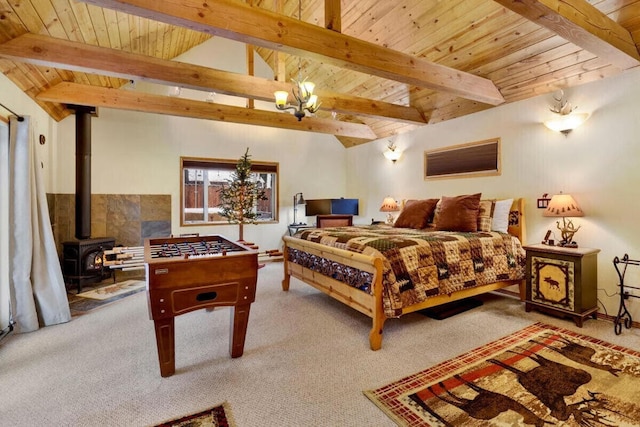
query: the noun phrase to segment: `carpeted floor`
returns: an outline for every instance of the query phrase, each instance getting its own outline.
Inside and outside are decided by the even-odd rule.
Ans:
[[[536,323],[510,335],[420,372],[375,390],[365,391],[365,395],[399,425],[405,427],[460,425],[474,427],[516,425],[561,425],[569,427],[594,426],[640,426],[640,352],[542,323]]]
[[[44,328],[33,333],[10,335],[0,343],[0,425],[103,426],[148,426],[198,412],[224,401],[230,402],[237,427],[333,427],[392,426],[397,425],[361,392],[377,388],[450,359],[540,321],[575,331],[627,347],[638,348],[640,331],[633,328],[616,337],[611,322],[587,320],[581,330],[570,321],[557,319],[535,312],[526,313],[521,302],[512,298],[494,295],[483,296],[483,305],[444,320],[434,320],[417,313],[386,321],[382,349],[372,352],[367,344],[371,320],[293,278],[289,292],[281,291],[282,263],[268,263],[259,272],[256,301],[252,304],[243,357],[233,359],[229,354],[230,309],[202,310],[176,317],[176,374],[167,378],[160,377],[153,323],[149,318],[145,292],[140,292],[74,318],[68,323]]]

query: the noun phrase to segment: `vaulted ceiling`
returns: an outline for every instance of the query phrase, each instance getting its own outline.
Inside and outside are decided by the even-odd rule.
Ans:
[[[72,113],[66,105],[88,105],[333,134],[348,147],[508,103],[615,75],[640,65],[640,0],[270,0],[85,0],[0,0],[0,70],[56,120],[60,120]],[[224,37],[247,43],[247,71],[244,75],[171,60],[212,37]],[[256,108],[253,100],[272,101],[275,89],[289,90],[300,71],[314,83],[322,104],[318,113],[299,122],[291,114]],[[203,91],[202,101],[123,90],[131,79]],[[212,91],[248,99],[244,107],[205,102],[206,94]],[[273,69],[273,79],[256,78],[252,72],[256,53]]]

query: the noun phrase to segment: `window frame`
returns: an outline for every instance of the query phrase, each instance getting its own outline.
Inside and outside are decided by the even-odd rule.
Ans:
[[[223,170],[231,172],[236,170],[238,159],[204,158],[196,157],[180,156],[180,225],[184,227],[199,226],[208,226],[229,225],[233,224],[225,219],[218,221],[210,221],[204,219],[204,210],[202,220],[186,220],[185,209],[185,174],[187,169],[199,169]],[[271,224],[279,222],[279,162],[272,162],[251,160],[252,167],[251,168],[252,175],[258,173],[269,173],[274,174],[275,184],[272,189],[272,195],[271,206],[273,211],[271,218],[262,220],[258,218],[254,224]]]

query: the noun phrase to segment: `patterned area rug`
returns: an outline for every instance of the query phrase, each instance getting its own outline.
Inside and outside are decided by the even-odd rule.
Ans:
[[[146,284],[146,280],[126,280],[115,284],[111,283],[98,284],[96,288],[79,294],[67,292],[67,296],[72,317],[80,316],[89,312],[95,309],[117,301],[145,290]]]
[[[232,416],[228,402],[223,402],[223,403],[207,410],[159,424],[153,427],[235,427],[235,423]]]
[[[538,322],[522,330],[463,355],[375,390],[364,391],[365,395],[400,426],[520,426],[524,425],[545,426],[587,426],[591,427],[640,426],[640,352]]]
[[[102,300],[110,299],[117,296],[134,292],[140,290],[146,286],[145,281],[137,280],[128,280],[120,282],[114,284],[101,287],[97,289],[81,293],[77,295],[78,297]]]

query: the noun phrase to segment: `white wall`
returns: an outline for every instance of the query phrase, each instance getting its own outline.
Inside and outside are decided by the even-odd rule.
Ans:
[[[286,225],[293,221],[293,193],[302,192],[306,198],[338,197],[346,196],[346,150],[335,137],[328,135],[194,119],[100,108],[98,117],[92,119],[92,192],[96,194],[170,194],[172,198],[172,234],[199,232],[205,234],[222,234],[232,239],[237,238],[237,225],[197,227],[180,227],[180,156],[232,159],[238,160],[248,147],[252,160],[279,162],[280,220],[278,224],[246,225],[244,233],[245,239],[256,243],[264,250],[281,247],[281,236],[287,232]],[[178,60],[236,72],[245,72],[245,49],[243,44],[219,38],[215,38],[181,56]],[[70,116],[58,124],[58,173],[55,177],[55,193],[73,193],[75,189],[75,116]],[[256,75],[271,78],[266,64],[256,57]],[[244,104],[245,100],[217,94],[214,102]],[[204,100],[209,93],[183,90],[181,96]],[[151,91],[168,90],[157,86],[136,83],[136,90]]]
[[[640,68],[620,76],[574,88],[565,93],[578,111],[592,114],[587,122],[567,136],[550,131],[541,124],[553,102],[551,94],[502,106],[458,119],[426,126],[397,138],[396,145],[405,152],[395,166],[383,157],[387,139],[348,149],[348,189],[350,193],[367,201],[363,215],[383,219],[385,215],[377,211],[384,196],[389,195],[397,199],[450,196],[480,192],[487,198],[525,197],[527,243],[540,243],[547,229],[553,230],[558,241],[560,236],[555,224],[556,218],[542,217],[542,210],[536,209],[536,200],[544,193],[555,194],[562,191],[573,195],[585,213],[585,217],[573,219],[574,224],[581,227],[574,237],[581,246],[601,249],[598,260],[598,296],[609,314],[615,316],[618,309],[617,285],[618,279],[613,266],[613,258],[628,253],[631,258],[640,259],[640,222],[636,220],[640,210],[640,140]],[[486,139],[500,137],[502,142],[502,176],[458,179],[423,180],[424,150]],[[630,308],[636,320],[640,320],[640,300],[630,299]],[[628,272],[640,278],[640,267],[636,269]]]

